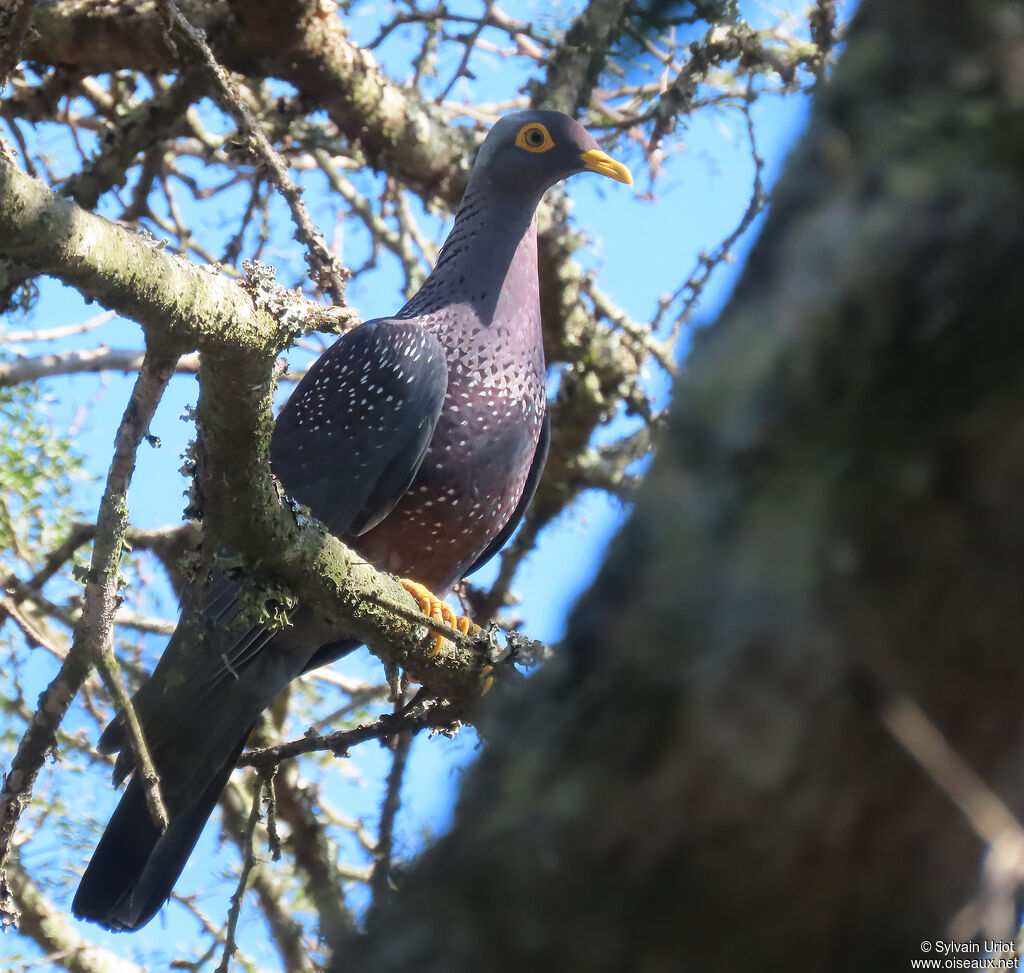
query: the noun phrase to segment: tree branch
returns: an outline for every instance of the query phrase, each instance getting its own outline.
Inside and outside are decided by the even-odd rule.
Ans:
[[[314,0],[254,0],[231,4],[181,3],[182,11],[192,24],[204,30],[221,65],[245,74],[254,70],[288,82],[324,107],[340,130],[361,148],[373,164],[382,164],[427,195],[458,200],[468,176],[467,145],[461,130],[449,128],[415,90],[394,84],[369,53],[352,42],[337,16]],[[67,0],[40,5],[32,21],[39,35],[28,44],[26,55],[42,63],[73,65],[98,73],[127,69],[168,72],[180,67],[167,41],[154,5],[134,2],[103,9],[101,17],[94,8]]]
[[[295,765],[285,764],[275,779],[275,797],[278,816],[287,823],[291,833],[290,850],[297,866],[305,876],[305,893],[316,909],[319,919],[319,934],[333,954],[344,955],[346,945],[356,933],[356,920],[346,901],[345,889],[339,878],[336,847],[330,836],[329,823],[318,814],[315,791],[309,783],[301,783]]]
[[[173,0],[156,0],[169,21],[174,24],[198,54],[219,94],[219,102],[229,112],[252,142],[254,148],[286,202],[297,228],[297,237],[305,246],[308,266],[318,284],[331,298],[335,305],[345,306],[344,289],[346,275],[311,220],[299,190],[290,176],[284,161],[273,147],[251,111],[245,106],[233,81],[216,59],[202,31],[195,29]]]
[[[555,109],[574,115],[589,104],[591,93],[597,83],[609,55],[611,46],[619,34],[628,3],[624,0],[590,0],[549,59],[546,81],[536,87],[531,96],[531,103],[535,106]]]
[[[367,643],[385,662],[401,666],[439,695],[471,710],[479,695],[479,673],[483,661],[471,638],[447,630],[446,650],[431,658],[420,634],[432,624],[419,613],[414,599],[395,579],[378,571],[306,517],[300,517],[286,501],[269,471],[268,450],[272,419],[273,366],[281,343],[319,320],[334,321],[351,313],[334,307],[317,316],[315,305],[288,300],[264,273],[254,272],[246,285],[249,292],[217,275],[200,271],[183,259],[153,249],[140,238],[76,207],[10,166],[0,165],[0,236],[6,250],[36,268],[75,284],[80,290],[143,324],[148,343],[183,351],[198,345],[202,353],[198,410],[198,481],[208,528],[218,542],[252,559],[259,575],[281,577],[327,617],[342,620],[353,636]],[[411,620],[400,618],[383,604],[405,606]],[[252,502],[236,502],[243,495]]]
[[[0,9],[0,90],[6,86],[9,76],[19,62],[25,40],[30,28],[35,0],[13,0]]]
[[[279,952],[282,968],[295,973],[315,973],[315,968],[305,940],[303,925],[291,910],[291,903],[286,891],[286,884],[270,868],[257,868],[251,876],[251,887],[265,916],[270,934]],[[226,787],[219,802],[223,816],[222,833],[227,840],[239,842],[245,831],[246,811],[241,794],[242,788],[237,782]]]
[[[214,973],[228,973],[230,961],[237,949],[235,935],[247,885],[250,875],[257,862],[254,849],[255,831],[260,818],[260,801],[265,787],[270,787],[269,779],[262,773],[257,773],[255,785],[252,792],[252,802],[241,843],[242,861],[236,888],[232,896],[224,937],[224,945],[220,962]]]
[[[377,844],[374,850],[374,861],[369,884],[373,898],[373,908],[382,908],[392,890],[392,874],[395,819],[401,806],[401,789],[414,735],[411,730],[403,730],[391,738],[392,760],[386,783],[385,795],[381,806]]]
[[[452,708],[436,701],[420,701],[413,704],[406,712],[398,714],[385,714],[372,723],[363,723],[351,729],[338,731],[324,735],[309,735],[297,740],[271,747],[250,750],[239,758],[237,766],[266,767],[305,753],[328,751],[338,756],[346,756],[350,748],[367,741],[385,739],[404,732],[414,733],[425,728],[448,729],[458,720]]]
[[[100,348],[77,350],[0,361],[0,387],[7,387],[36,381],[40,379],[62,375],[116,371],[124,373],[137,373],[144,360],[144,352],[127,349]],[[198,354],[181,356],[176,365],[176,374],[196,374],[199,364]]]
[[[144,968],[84,939],[65,914],[32,879],[23,866],[18,855],[14,855],[8,861],[6,868],[9,887],[20,916],[19,932],[32,940],[47,957],[59,957],[61,968],[69,973],[145,973]],[[0,911],[7,916],[12,913],[12,903],[0,904]]]
[[[73,644],[58,673],[40,697],[40,704],[21,740],[0,794],[0,870],[7,858],[20,815],[29,802],[37,774],[47,754],[55,747],[57,730],[69,706],[99,656],[106,655],[106,663],[101,669],[108,678],[108,686],[116,695],[120,685],[112,670],[112,621],[119,597],[120,566],[127,520],[126,494],[134,471],[137,446],[148,432],[150,421],[173,370],[173,359],[148,355],[133,390],[115,440],[115,449],[99,510],[91,566],[84,589],[83,613],[75,629]],[[156,777],[148,760],[148,754],[136,721],[131,728],[132,745],[147,786],[147,799],[156,821],[167,820],[156,792]],[[134,716],[130,702],[122,715],[130,720]]]
[[[675,390],[670,425],[635,508],[592,589],[578,605],[558,661],[507,704],[476,766],[466,775],[453,833],[420,857],[391,906],[343,962],[366,973],[417,971],[695,969],[776,971],[893,969],[952,935],[1015,941],[1019,919],[1007,904],[1019,879],[1024,747],[1019,729],[1024,670],[1017,650],[1024,623],[1024,519],[1019,496],[1024,474],[1024,279],[1024,125],[1018,88],[1021,32],[987,0],[937,7],[925,0],[864,0],[832,86],[820,94],[809,131],[794,154],[738,288],[717,323],[700,334]],[[978,869],[987,848],[1000,867]],[[990,887],[1002,868],[1000,896]]]
[[[168,355],[189,353],[207,342],[252,346],[272,354],[280,342],[279,328],[235,283],[163,251],[150,237],[129,232],[51,192],[44,184],[0,162],[0,239],[3,253],[75,287],[104,306],[140,323],[150,339],[161,344]]]

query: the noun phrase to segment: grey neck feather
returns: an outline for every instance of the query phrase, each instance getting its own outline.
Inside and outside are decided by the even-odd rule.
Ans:
[[[449,305],[463,303],[472,305],[480,322],[487,324],[491,322],[500,293],[508,280],[511,287],[522,276],[510,273],[514,258],[526,259],[530,247],[518,248],[528,234],[535,242],[536,228],[534,220],[539,197],[502,194],[481,180],[473,179],[460,204],[453,227],[440,252],[435,267],[417,293],[395,317],[405,319],[429,314]]]

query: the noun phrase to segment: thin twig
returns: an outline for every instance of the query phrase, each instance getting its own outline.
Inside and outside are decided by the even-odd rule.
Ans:
[[[119,721],[127,733],[135,763],[135,774],[141,780],[150,814],[161,833],[165,832],[169,824],[169,819],[160,789],[160,782],[147,747],[143,730],[131,698],[120,675],[120,665],[115,654],[112,639],[104,647],[97,662],[97,669],[106,688],[113,700]]]
[[[95,524],[79,523],[72,526],[65,540],[45,556],[41,567],[25,582],[12,572],[0,580],[0,589],[6,592],[7,600],[16,605],[27,599],[32,600],[48,614],[64,619],[62,612],[40,594],[43,587],[80,548],[96,536]],[[154,529],[127,528],[125,538],[134,550],[151,550],[170,571],[170,565],[188,545],[198,542],[198,529],[192,524],[187,523],[166,528]],[[0,602],[0,625],[6,617],[4,604]],[[133,627],[133,621],[122,621],[129,626]]]
[[[363,723],[353,728],[324,735],[315,734],[276,746],[252,750],[240,757],[236,765],[245,766],[265,767],[302,754],[319,751],[328,751],[340,756],[346,755],[350,748],[371,739],[385,739],[403,731],[413,732],[429,727],[440,729],[450,727],[453,722],[446,704],[433,700],[415,700],[402,714],[385,714],[372,723]]]
[[[401,804],[401,787],[414,735],[412,731],[406,730],[397,734],[392,741],[392,764],[387,778],[385,795],[382,805],[370,884],[374,909],[382,906],[391,889],[390,881],[394,840],[394,823]]]
[[[232,895],[226,928],[224,946],[221,959],[215,973],[227,973],[231,958],[237,949],[235,935],[248,880],[256,861],[254,849],[254,836],[256,827],[260,817],[260,801],[264,786],[267,782],[263,773],[258,773],[253,793],[253,799],[242,841],[243,861],[236,889]]]
[[[46,757],[56,745],[56,732],[71,702],[98,658],[112,642],[113,616],[117,606],[120,563],[127,524],[126,494],[134,471],[137,447],[147,432],[158,402],[174,370],[174,359],[148,356],[135,384],[115,439],[115,449],[99,510],[91,566],[85,586],[82,616],[75,630],[73,643],[58,673],[40,697],[40,703],[21,740],[0,792],[0,868],[6,861],[18,822],[29,802],[36,777]],[[137,764],[144,776],[153,773],[141,741],[132,740],[133,750],[138,742]],[[155,820],[159,820],[159,808],[150,803]],[[148,803],[156,788],[147,788]],[[17,919],[0,914],[0,919]]]
[[[286,891],[287,880],[284,875],[275,875],[276,869],[256,869],[250,875],[248,888],[253,893],[264,916],[269,934],[279,952],[281,968],[293,973],[313,973],[315,967],[305,936],[305,930],[301,918],[292,911],[290,898]],[[243,787],[236,780],[226,788],[219,801],[222,814],[221,835],[235,845],[243,840],[249,803],[243,801]],[[268,808],[267,825],[268,835],[272,825]],[[264,792],[264,802],[268,798]]]
[[[464,76],[471,76],[468,69],[470,60],[482,32],[489,23],[492,8],[494,4],[493,0],[485,0],[485,11],[471,32],[466,36],[460,39],[464,45],[464,50],[458,66],[444,90],[436,97],[435,103],[439,105],[443,103],[459,79]]]
[[[105,311],[84,321],[68,325],[45,329],[0,333],[0,343],[12,343],[53,340],[73,335],[81,334],[105,324],[118,316],[112,311]]]
[[[0,596],[0,620],[10,617],[21,631],[30,644],[34,643],[46,649],[58,657],[62,657],[64,653],[60,647],[54,644],[49,633],[45,631],[22,611],[18,604],[8,597]]]
[[[199,53],[221,95],[220,102],[252,141],[254,149],[268,169],[272,179],[286,200],[297,228],[298,237],[305,245],[308,264],[315,279],[337,305],[345,305],[345,284],[347,276],[311,220],[298,188],[289,176],[285,162],[271,144],[253,114],[243,102],[228,72],[220,65],[206,41],[204,32],[194,27],[181,12],[173,0],[159,0],[159,5],[166,14],[180,29]]]
[[[961,812],[975,834],[988,845],[993,845],[1005,835],[1011,833],[1024,839],[1024,831],[1019,821],[1009,808],[952,746],[916,703],[908,697],[901,696],[887,703],[880,715],[885,727],[937,786]]]
[[[101,348],[74,350],[28,357],[20,357],[0,362],[0,387],[12,386],[36,381],[41,378],[74,374],[113,371],[125,373],[135,373],[140,368],[144,359],[144,351],[130,349]],[[176,371],[183,374],[196,374],[199,366],[199,354],[188,354],[179,359]]]
[[[714,271],[728,259],[734,246],[764,208],[767,198],[763,181],[764,161],[758,150],[755,127],[749,106],[756,95],[751,86],[748,90],[748,99],[740,109],[745,118],[749,146],[754,167],[754,173],[750,198],[742,216],[734,228],[719,244],[712,254],[704,253],[700,255],[697,266],[684,283],[669,297],[662,300],[657,313],[651,323],[652,331],[658,328],[665,313],[685,292],[690,291],[672,325],[671,340],[675,340],[683,324],[688,321]]]

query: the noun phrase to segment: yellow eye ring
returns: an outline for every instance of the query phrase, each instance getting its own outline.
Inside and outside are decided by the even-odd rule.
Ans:
[[[537,153],[545,152],[554,147],[554,142],[547,128],[542,124],[534,122],[523,126],[518,133],[515,141],[515,145],[530,152]]]

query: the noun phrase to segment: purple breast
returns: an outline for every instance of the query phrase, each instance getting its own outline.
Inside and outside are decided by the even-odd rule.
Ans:
[[[423,324],[436,335],[446,348],[449,367],[448,387],[439,421],[423,464],[405,496],[384,521],[354,541],[352,546],[380,568],[421,581],[441,595],[457,583],[509,520],[520,499],[537,448],[545,405],[544,363],[538,316],[523,308],[501,308],[501,300],[493,323],[481,326],[469,306],[458,304],[426,317]],[[452,327],[452,318],[461,322],[462,327]]]

